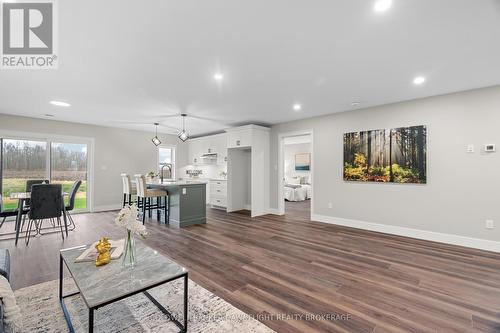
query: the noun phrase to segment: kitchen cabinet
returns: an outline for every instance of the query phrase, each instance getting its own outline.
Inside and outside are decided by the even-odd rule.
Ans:
[[[227,206],[227,180],[223,179],[213,179],[209,181],[210,195],[210,204],[212,208],[221,209],[225,209]]]
[[[251,210],[251,217],[267,214],[269,210],[270,152],[270,129],[265,127],[254,125],[248,125],[226,130],[228,134],[228,166],[227,197],[227,211],[230,212],[244,209]]]
[[[227,139],[227,148],[252,147],[252,141],[253,129],[247,126],[243,126],[232,129],[226,131],[228,132]]]
[[[211,135],[192,139],[188,141],[188,157],[190,164],[195,165],[225,164],[227,160],[227,136],[225,132],[221,134]]]

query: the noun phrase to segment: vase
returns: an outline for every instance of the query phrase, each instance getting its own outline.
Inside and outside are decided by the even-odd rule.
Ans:
[[[136,255],[135,240],[130,230],[127,230],[127,238],[125,239],[124,252],[123,256],[122,265],[124,267],[132,267],[135,265],[136,261]]]

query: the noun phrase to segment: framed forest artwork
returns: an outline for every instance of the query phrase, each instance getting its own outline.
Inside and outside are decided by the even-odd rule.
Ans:
[[[427,133],[426,125],[399,128],[364,131],[344,134],[344,180],[349,181],[406,183],[426,183],[427,153],[426,141]]]
[[[301,153],[295,155],[295,170],[298,171],[310,171],[310,153]]]

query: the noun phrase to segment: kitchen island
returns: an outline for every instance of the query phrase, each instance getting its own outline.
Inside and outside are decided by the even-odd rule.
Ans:
[[[170,210],[169,214],[170,226],[177,227],[185,227],[191,225],[206,223],[206,183],[197,181],[166,181],[162,182],[158,181],[147,182],[148,188],[153,188],[165,190],[168,194],[170,203]]]

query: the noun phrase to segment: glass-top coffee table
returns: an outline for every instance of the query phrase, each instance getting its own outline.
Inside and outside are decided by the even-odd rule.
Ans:
[[[102,307],[142,292],[147,297],[180,328],[180,332],[187,332],[188,284],[188,273],[187,269],[179,265],[167,257],[144,245],[140,242],[136,242],[136,265],[132,268],[122,268],[121,259],[113,260],[107,265],[96,267],[94,262],[75,263],[75,260],[89,245],[60,250],[59,295],[60,302],[70,332],[74,333],[74,330],[69,313],[64,302],[64,298],[80,294],[89,310],[88,332],[93,332],[94,320],[94,311]],[[184,315],[182,324],[152,296],[147,290],[180,278],[184,278]],[[64,265],[67,267],[79,291],[64,295],[63,291]]]

